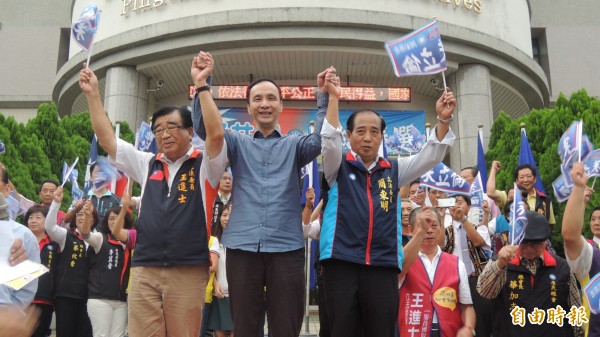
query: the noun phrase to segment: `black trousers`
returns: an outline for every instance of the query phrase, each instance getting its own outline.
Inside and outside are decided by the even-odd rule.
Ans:
[[[56,297],[55,300],[56,326],[56,333],[57,337],[92,337],[93,335],[91,323],[87,311],[87,299],[78,299],[63,297]]]
[[[54,310],[54,306],[47,304],[40,304],[36,303],[35,306],[40,309],[40,316],[38,320],[38,325],[35,331],[31,337],[46,337],[50,329],[52,318],[52,314]]]
[[[328,259],[321,262],[324,268],[325,292],[332,337],[355,337],[364,336],[393,337],[398,314],[399,296],[397,275],[398,277],[398,268],[377,267],[362,265],[334,259]]]
[[[493,301],[482,297],[477,291],[476,287],[477,283],[478,277],[468,277],[469,282],[470,292],[472,297],[473,305],[476,315],[476,322],[475,331],[477,337],[487,337],[491,336],[493,325]]]
[[[297,337],[301,332],[304,309],[305,278],[304,269],[305,256],[303,248],[295,251],[276,253],[253,252],[231,249],[227,249],[227,262],[226,266],[230,297],[230,301],[236,337],[258,337],[263,328],[260,316],[264,316],[265,298],[265,285],[266,289],[267,313],[269,320],[269,332],[272,337]]]

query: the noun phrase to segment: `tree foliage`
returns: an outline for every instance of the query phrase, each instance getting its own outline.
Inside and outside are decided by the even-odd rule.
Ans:
[[[560,167],[561,162],[557,152],[558,143],[562,135],[574,120],[584,120],[584,133],[587,133],[594,144],[600,145],[600,101],[588,96],[587,92],[582,89],[568,98],[561,94],[554,107],[538,110],[533,110],[528,114],[514,120],[507,115],[503,111],[493,124],[491,131],[489,149],[485,156],[489,167],[493,160],[499,160],[502,164],[502,169],[498,175],[496,183],[498,189],[507,189],[514,181],[514,171],[518,165],[518,158],[520,146],[520,124],[524,122],[528,139],[545,188],[549,195],[553,196],[552,182],[561,174]],[[559,203],[553,200],[553,207],[557,223],[554,227],[553,244],[558,252],[562,252],[562,238],[560,233],[562,221],[562,217],[566,203]],[[600,198],[596,192],[592,197],[586,211],[585,237],[590,237],[589,222],[590,213],[593,206],[600,205]],[[587,184],[592,185],[594,178]],[[600,189],[600,185],[597,185],[596,190]]]
[[[76,167],[79,172],[78,185],[83,189],[87,163],[89,155],[93,133],[90,120],[89,113],[82,113],[59,118],[55,103],[46,103],[40,105],[36,116],[25,125],[17,122],[12,116],[7,118],[0,113],[0,140],[6,145],[6,152],[0,155],[0,160],[7,168],[10,179],[21,194],[34,201],[39,201],[37,190],[41,182],[47,179],[62,180],[63,161],[70,164],[79,156],[79,160]],[[120,132],[120,138],[132,143],[135,135],[126,123],[121,123]],[[63,209],[69,206],[71,199],[70,192],[71,184],[67,183],[65,187],[65,199],[62,205]],[[99,147],[99,156],[107,154]]]

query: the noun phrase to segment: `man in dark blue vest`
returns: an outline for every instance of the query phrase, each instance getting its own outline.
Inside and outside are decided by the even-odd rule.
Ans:
[[[564,259],[549,252],[546,248],[546,241],[550,236],[550,228],[544,215],[531,211],[525,211],[527,222],[524,238],[519,245],[506,245],[499,251],[497,260],[488,262],[478,280],[477,291],[486,299],[497,299],[496,314],[500,331],[497,335],[510,337],[523,336],[582,336],[583,329],[579,326],[569,324],[569,312],[573,311],[572,307],[581,308],[581,298],[575,277],[570,271],[568,264]]]
[[[226,156],[220,115],[215,105],[207,106],[203,111],[207,121],[207,136],[203,155],[192,146],[193,126],[190,111],[184,108],[172,107],[162,107],[153,114],[151,126],[157,141],[159,151],[157,155],[136,150],[133,145],[116,138],[111,125],[103,109],[98,87],[98,80],[90,69],[82,69],[79,84],[88,101],[92,126],[100,144],[119,168],[143,186],[140,213],[136,227],[138,235],[132,263],[130,289],[128,300],[129,337],[166,336],[196,337],[199,333],[209,266],[208,242],[212,207],[218,184],[226,166]],[[213,68],[213,58],[195,58],[191,68],[192,76],[204,82],[211,73]],[[200,93],[200,99],[210,99],[210,91]]]
[[[394,335],[399,300],[397,276],[403,263],[402,242],[402,226],[398,219],[397,190],[402,186],[426,173],[443,159],[448,148],[453,144],[454,136],[448,126],[457,103],[450,91],[444,92],[436,104],[438,123],[429,136],[427,143],[418,154],[393,161],[389,161],[379,155],[378,151],[383,140],[385,122],[377,112],[367,109],[354,112],[348,119],[346,134],[352,151],[342,156],[342,130],[339,119],[339,99],[341,91],[339,78],[332,69],[325,75],[326,83],[325,90],[329,92],[329,104],[322,132],[322,150],[327,199],[320,239],[320,257],[324,270],[326,300],[331,322],[331,337],[367,336],[390,337]]]
[[[588,242],[582,235],[585,210],[587,201],[584,195],[587,184],[587,177],[585,174],[582,162],[574,164],[571,173],[574,185],[571,195],[567,203],[563,218],[562,233],[567,261],[573,272],[577,277],[582,287],[585,287],[588,283],[596,274],[600,273],[600,250],[597,244]],[[592,337],[596,337],[600,336],[600,315],[591,313],[589,309],[589,304],[586,300],[585,305],[589,320],[589,324],[585,325],[587,336]]]

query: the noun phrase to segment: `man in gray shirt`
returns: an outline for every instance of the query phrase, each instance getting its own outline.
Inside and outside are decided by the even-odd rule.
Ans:
[[[264,311],[265,286],[270,330],[273,336],[298,336],[301,329],[304,306],[304,242],[301,225],[300,188],[300,169],[321,153],[321,129],[328,101],[328,94],[322,91],[327,69],[317,76],[319,91],[317,102],[318,110],[314,133],[302,136],[294,135],[282,135],[278,129],[278,120],[283,108],[280,89],[274,81],[260,78],[249,85],[246,92],[248,112],[253,118],[256,129],[251,137],[234,132],[225,132],[227,154],[236,183],[233,188],[231,201],[233,205],[228,227],[223,233],[222,242],[227,249],[227,273],[236,337],[258,336],[263,327],[259,324]],[[214,102],[195,96],[193,111],[196,131],[202,139],[205,134],[204,124],[210,122],[200,119],[200,110],[210,109]],[[198,63],[197,68],[191,67],[197,93],[210,89],[206,81],[196,80],[202,66]],[[212,58],[209,53],[200,52],[197,59]]]

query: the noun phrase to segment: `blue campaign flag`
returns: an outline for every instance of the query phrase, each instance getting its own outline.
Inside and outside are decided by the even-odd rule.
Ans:
[[[587,135],[583,134],[583,121],[574,121],[561,137],[558,146],[558,153],[564,166],[570,169],[574,163],[587,157],[589,153],[593,151],[593,145]]]
[[[583,289],[585,295],[590,308],[590,311],[594,314],[600,314],[600,272],[591,279]]]
[[[445,52],[443,46],[437,20],[433,20],[432,22],[398,39],[391,41],[385,42],[385,48],[391,60],[396,76],[425,75],[438,73],[446,70],[447,68]]]
[[[425,144],[427,140],[427,135],[421,134],[417,128],[412,124],[408,124],[410,125],[405,126],[405,132],[402,132],[397,128],[399,132],[394,131],[393,137],[397,137],[397,141],[398,147],[402,153],[407,153],[410,155],[420,152],[422,148]],[[399,134],[404,134],[404,136],[400,137]]]
[[[316,157],[312,162],[306,165],[303,169],[304,176],[303,177],[304,181],[302,195],[301,200],[301,204],[306,204],[306,192],[309,187],[313,187],[315,194],[315,206],[319,202],[320,198],[320,189],[319,176],[318,163]]]
[[[0,139],[0,154],[2,154],[6,152],[6,148],[3,142]]]
[[[73,164],[67,167],[66,165],[63,165],[63,179],[61,187],[72,177],[72,173],[79,159],[79,157],[77,157],[73,163]]]
[[[96,175],[93,180],[93,188],[97,189],[101,188],[107,185],[116,180],[119,175],[115,167],[110,164],[106,158],[100,157],[96,162],[96,166],[100,168],[97,171]]]
[[[481,181],[482,187],[483,192],[487,192],[487,184],[488,176],[487,165],[485,159],[485,154],[483,148],[483,140],[480,133],[478,133],[478,141],[477,148],[478,146],[477,159],[477,167]]]
[[[82,199],[84,194],[82,190],[78,187],[78,184],[76,180],[75,180],[73,181],[72,182],[72,190],[71,188],[72,204],[74,205],[76,201]]]
[[[153,133],[149,124],[143,121],[142,122],[136,136],[136,148],[141,151],[153,153],[157,153],[157,147],[155,137]]]
[[[510,216],[510,232],[509,243],[515,245],[519,245],[523,239],[525,235],[525,229],[528,222],[526,216],[526,212],[525,204],[523,201],[521,193],[515,193],[513,204],[511,207]],[[519,191],[515,182],[514,187],[514,191]]]
[[[525,130],[521,128],[521,144],[520,148],[518,165],[528,164],[532,165],[535,169],[537,173],[536,178],[536,182],[533,187],[539,192],[540,192],[546,196],[546,192],[541,179],[540,174],[534,159],[533,154],[528,141]]]
[[[72,28],[72,36],[77,44],[84,50],[89,51],[91,48],[98,26],[98,22],[100,13],[99,12],[96,4],[91,3],[86,6],[83,10],[78,19],[73,23]]]
[[[600,149],[597,149],[592,152],[588,155],[586,157],[584,161],[584,168],[587,176],[590,177],[596,177],[600,176]]]
[[[97,143],[97,139],[96,135],[93,135],[91,142],[91,144],[88,162],[86,168],[85,180],[84,185],[84,191],[87,193],[92,187],[91,174],[90,169],[91,165],[97,161],[98,155]]]
[[[552,184],[553,189],[555,197],[558,202],[563,202],[567,200],[570,196],[572,192],[574,184],[571,180],[569,175],[562,173]],[[564,172],[562,168],[560,169]]]
[[[424,186],[448,193],[450,195],[463,195],[470,196],[471,185],[465,180],[453,171],[443,163],[440,163],[431,170],[422,176],[420,180],[420,186]]]

